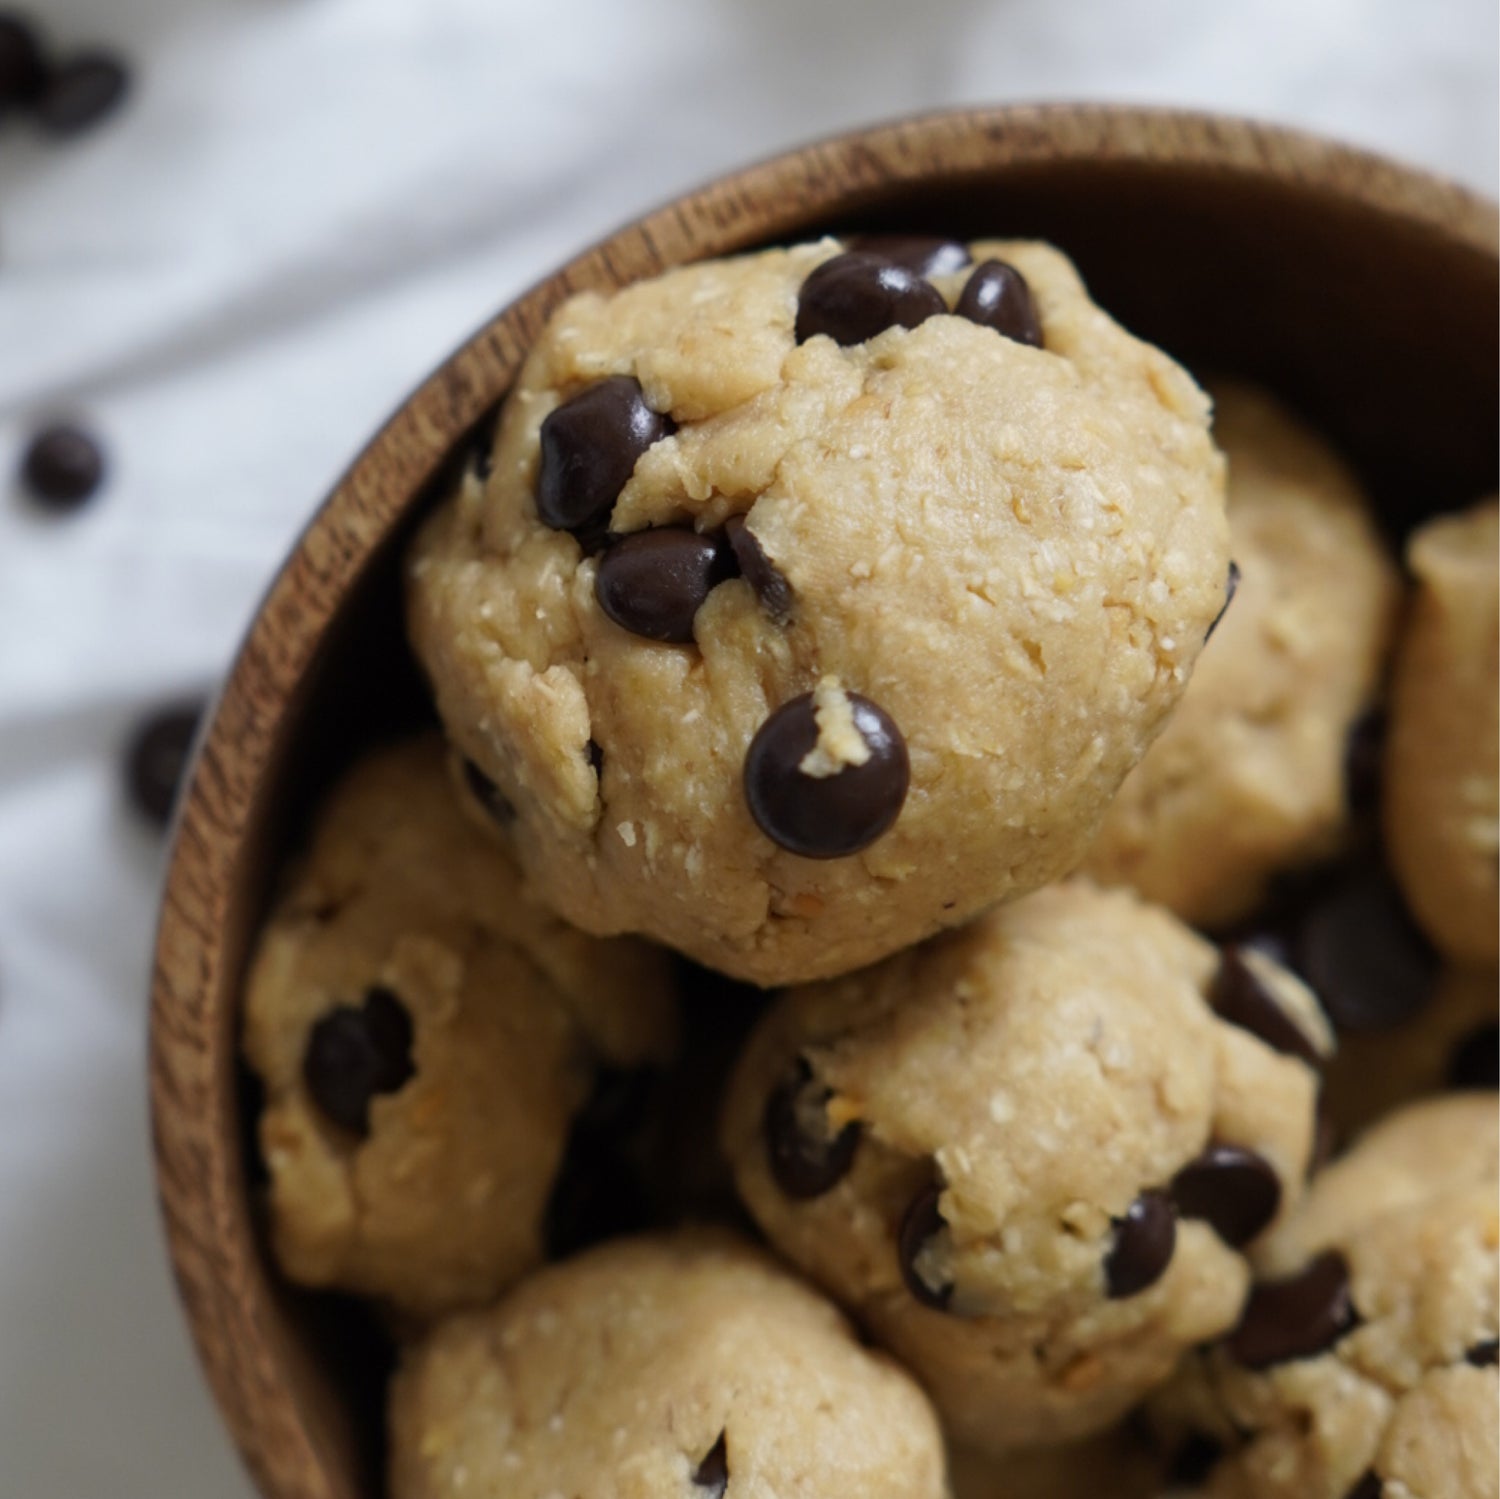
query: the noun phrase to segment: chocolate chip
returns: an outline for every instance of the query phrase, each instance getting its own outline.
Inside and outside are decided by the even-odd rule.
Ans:
[[[11,13],[0,14],[0,112],[17,107],[28,107],[37,100],[45,83],[46,69],[41,47],[35,28],[24,17]]]
[[[1387,724],[1384,709],[1372,708],[1361,715],[1349,728],[1345,739],[1344,770],[1345,799],[1349,810],[1354,816],[1374,813],[1379,805]]]
[[[465,757],[462,762],[464,780],[470,791],[489,816],[502,825],[512,822],[516,815],[515,808],[500,790],[497,784],[486,775],[475,762]]]
[[[1351,1031],[1377,1031],[1396,1027],[1422,1011],[1431,999],[1437,968],[1435,953],[1411,919],[1391,878],[1383,870],[1362,866],[1327,886],[1304,912],[1294,940],[1294,963],[1313,989],[1336,1028]]]
[[[752,816],[765,835],[795,855],[823,859],[847,856],[871,844],[891,827],[904,804],[909,782],[909,761],[903,735],[883,709],[858,694],[847,695],[855,726],[870,753],[863,765],[846,764],[833,775],[819,777],[805,773],[800,766],[819,738],[812,694],[808,692],[782,705],[761,725],[748,750],[743,775],[745,796]]]
[[[828,1128],[826,1106],[832,1092],[815,1080],[809,1063],[799,1057],[795,1071],[774,1089],[767,1099],[763,1123],[770,1172],[784,1194],[796,1201],[811,1200],[828,1192],[850,1171],[863,1132],[858,1121],[848,1123],[834,1135]]]
[[[55,136],[72,136],[90,128],[116,109],[129,90],[129,73],[121,60],[103,50],[77,54],[52,69],[35,104],[36,117],[44,129]]]
[[[1345,1499],[1381,1499],[1384,1487],[1382,1481],[1373,1469],[1367,1471],[1346,1494]]]
[[[1470,1090],[1492,1090],[1500,1086],[1500,1026],[1493,1023],[1481,1026],[1459,1041],[1450,1054],[1447,1072],[1447,1083],[1450,1088]]]
[[[1112,1300],[1130,1297],[1146,1289],[1157,1281],[1168,1268],[1175,1248],[1176,1214],[1170,1197],[1162,1191],[1151,1189],[1141,1193],[1122,1218],[1114,1220],[1114,1240],[1104,1262],[1107,1293]]]
[[[948,1309],[954,1290],[951,1280],[935,1288],[918,1270],[917,1261],[928,1244],[947,1228],[940,1212],[941,1185],[933,1184],[923,1189],[912,1202],[903,1217],[898,1236],[898,1260],[903,1279],[909,1291],[921,1303],[935,1310],[944,1311]]]
[[[540,432],[540,459],[535,495],[538,514],[547,527],[576,533],[595,532],[605,525],[639,458],[655,443],[676,430],[671,420],[647,406],[639,381],[627,376],[612,376],[589,386],[555,409],[543,421]]]
[[[29,443],[22,460],[21,479],[31,497],[40,504],[55,510],[73,510],[97,492],[104,475],[105,465],[102,449],[93,437],[77,427],[59,424],[38,432]]]
[[[652,1226],[649,1193],[637,1167],[607,1141],[574,1132],[570,1140],[543,1214],[542,1237],[546,1255],[552,1260],[563,1259],[606,1240],[640,1232]]]
[[[1240,1247],[1255,1238],[1274,1218],[1281,1201],[1281,1184],[1272,1166],[1258,1153],[1238,1146],[1214,1144],[1178,1172],[1171,1185],[1171,1196],[1181,1217],[1206,1221],[1229,1247]]]
[[[1277,1051],[1297,1057],[1317,1068],[1322,1061],[1310,1038],[1288,1014],[1246,961],[1240,946],[1228,945],[1222,951],[1220,964],[1208,992],[1209,1003],[1220,1018],[1249,1032]]]
[[[1466,1351],[1465,1359],[1468,1364],[1477,1367],[1494,1367],[1500,1359],[1500,1342],[1492,1338],[1475,1343]]]
[[[410,1016],[397,995],[386,987],[369,988],[360,1007],[340,1005],[319,1018],[309,1035],[303,1066],[303,1079],[317,1107],[330,1121],[363,1137],[369,1134],[369,1111],[374,1096],[397,1092],[415,1074],[412,1058],[413,1029]]]
[[[688,527],[671,526],[627,534],[609,547],[597,570],[595,591],[599,604],[609,618],[633,634],[661,642],[686,643],[692,642],[694,617],[714,586],[731,572],[725,558],[732,555],[713,539]]]
[[[1207,1435],[1195,1433],[1189,1436],[1177,1449],[1170,1462],[1167,1478],[1169,1488],[1196,1488],[1204,1482],[1212,1469],[1224,1455],[1224,1445]]]
[[[798,344],[824,333],[843,346],[860,344],[894,325],[909,329],[947,310],[940,294],[925,280],[904,267],[874,255],[847,251],[819,265],[805,280],[800,291],[795,333]]]
[[[1229,564],[1224,602],[1207,629],[1204,639],[1205,644],[1211,639],[1225,615],[1236,594],[1241,577],[1241,571],[1237,563],[1232,558]]]
[[[159,707],[138,724],[126,745],[124,759],[125,785],[128,796],[136,809],[157,826],[165,827],[169,821],[205,706],[199,699]]]
[[[725,524],[725,532],[742,575],[751,586],[768,614],[774,619],[783,623],[789,618],[791,610],[791,589],[786,579],[770,560],[743,517],[734,515]]]
[[[972,264],[970,252],[963,242],[936,236],[887,234],[861,235],[851,244],[854,251],[875,256],[903,268],[918,276],[927,277],[952,274]]]
[[[1012,341],[1039,348],[1043,346],[1043,335],[1039,316],[1028,283],[1016,267],[992,258],[979,265],[965,284],[954,310],[957,315],[982,326],[993,329]]]
[[[727,1489],[728,1471],[726,1433],[722,1430],[715,1443],[695,1469],[692,1480],[695,1485],[707,1491],[709,1499],[723,1499]]]
[[[1327,1250],[1312,1259],[1303,1270],[1288,1278],[1260,1283],[1253,1288],[1240,1322],[1227,1341],[1228,1352],[1242,1366],[1257,1370],[1288,1361],[1313,1357],[1326,1351],[1356,1324],[1357,1316],[1351,1298],[1347,1262],[1338,1250]]]

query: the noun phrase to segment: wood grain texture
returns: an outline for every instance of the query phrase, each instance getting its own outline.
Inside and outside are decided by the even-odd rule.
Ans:
[[[1221,366],[1271,379],[1324,421],[1377,483],[1384,475],[1396,513],[1415,475],[1425,475],[1440,503],[1458,503],[1494,481],[1497,221],[1493,204],[1417,171],[1292,132],[1203,115],[1060,105],[941,114],[849,134],[747,169],[662,207],[569,263],[497,316],[417,389],[354,464],[313,520],[273,585],[244,642],[207,731],[180,815],[160,919],[152,995],[151,1090],[159,1191],[177,1279],[203,1364],[231,1430],[263,1493],[276,1499],[349,1499],[379,1491],[370,1417],[349,1395],[359,1370],[333,1372],[354,1343],[278,1283],[267,1260],[245,1174],[235,1057],[239,982],[289,816],[330,719],[318,704],[338,681],[357,699],[383,668],[351,653],[352,617],[394,618],[393,553],[405,518],[451,450],[504,392],[526,350],[559,300],[582,288],[615,286],[687,260],[857,222],[1048,234],[1078,256],[1101,301],[1138,330]]]

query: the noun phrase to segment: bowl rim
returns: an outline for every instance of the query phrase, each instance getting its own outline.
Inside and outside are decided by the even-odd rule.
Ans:
[[[333,1499],[324,1456],[285,1379],[285,1357],[268,1327],[265,1277],[257,1273],[249,1202],[232,1127],[237,1029],[227,1023],[239,974],[228,974],[222,938],[240,867],[293,711],[339,606],[455,445],[500,397],[553,306],[576,290],[621,284],[690,258],[726,253],[770,239],[904,183],[1023,167],[1113,163],[1211,169],[1317,191],[1424,229],[1491,257],[1500,241],[1496,204],[1435,173],[1292,128],[1203,111],[1056,102],[950,109],[874,124],[788,150],[699,185],[621,227],[531,287],[481,326],[398,406],[314,512],[256,608],[204,728],[177,816],[161,898],[151,983],[149,1082],[157,1193],[176,1282],[200,1362],[230,1433],[261,1491],[278,1499]]]

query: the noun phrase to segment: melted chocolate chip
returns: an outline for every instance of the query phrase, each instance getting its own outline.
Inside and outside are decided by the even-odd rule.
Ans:
[[[59,511],[76,509],[97,492],[105,472],[104,455],[99,443],[85,431],[70,425],[56,425],[38,432],[29,443],[22,460],[21,479],[31,498],[47,508]]]
[[[1500,1359],[1500,1341],[1489,1339],[1475,1343],[1466,1351],[1465,1359],[1468,1364],[1477,1367],[1494,1367]]]
[[[136,727],[125,749],[125,784],[130,801],[147,820],[161,828],[169,823],[205,706],[200,699],[166,706],[153,712]]]
[[[512,822],[516,816],[515,809],[496,784],[470,759],[464,757],[462,764],[464,779],[470,791],[489,816],[502,825]]]
[[[10,108],[31,106],[39,96],[46,81],[46,69],[41,47],[35,28],[24,17],[8,13],[0,15],[0,112]]]
[[[1347,1262],[1338,1250],[1327,1250],[1312,1259],[1302,1271],[1285,1279],[1260,1283],[1253,1288],[1238,1327],[1227,1339],[1228,1352],[1240,1365],[1257,1371],[1287,1361],[1313,1357],[1329,1349],[1356,1324],[1357,1316],[1351,1299]]]
[[[970,252],[963,242],[936,236],[887,234],[862,235],[851,245],[854,251],[874,256],[903,268],[918,276],[927,277],[952,274],[972,264]]]
[[[675,429],[670,419],[649,408],[638,381],[629,376],[611,376],[584,389],[549,414],[540,429],[540,459],[535,495],[538,514],[547,527],[576,533],[600,533],[642,454]]]
[[[795,1071],[771,1092],[766,1105],[763,1122],[770,1172],[784,1194],[796,1201],[811,1200],[831,1190],[851,1169],[863,1130],[857,1121],[846,1124],[836,1135],[828,1132],[825,1109],[832,1091],[817,1082],[807,1061],[799,1058]]]
[[[984,262],[974,271],[965,285],[954,310],[957,315],[979,325],[993,329],[1012,341],[1039,348],[1043,346],[1043,334],[1039,316],[1028,283],[1016,268],[1002,261],[991,259]]]
[[[1104,1262],[1107,1295],[1113,1300],[1135,1295],[1153,1285],[1168,1268],[1175,1248],[1176,1214],[1171,1199],[1166,1193],[1153,1189],[1141,1193],[1122,1218],[1115,1220],[1114,1240]]]
[[[1383,1482],[1373,1470],[1369,1470],[1351,1487],[1344,1499],[1380,1499],[1383,1492]]]
[[[1317,1068],[1322,1061],[1310,1038],[1284,1010],[1277,999],[1260,980],[1237,946],[1230,945],[1223,948],[1220,965],[1210,986],[1207,997],[1213,1009],[1220,1018],[1249,1032],[1277,1051],[1297,1057]]]
[[[410,1016],[396,993],[379,985],[368,990],[360,1007],[340,1005],[322,1016],[310,1031],[303,1064],[303,1079],[316,1105],[330,1121],[363,1137],[369,1134],[369,1111],[374,1096],[397,1092],[415,1074],[412,1058],[413,1029]]]
[[[1241,571],[1237,563],[1231,559],[1229,565],[1224,602],[1205,633],[1205,645],[1218,628],[1236,594],[1241,577]]]
[[[764,722],[749,746],[743,773],[744,792],[752,817],[767,837],[794,854],[819,859],[847,856],[871,844],[892,826],[904,802],[910,780],[906,744],[897,726],[879,706],[858,694],[847,695],[855,726],[870,753],[863,765],[846,764],[833,775],[813,776],[800,767],[819,739],[813,695],[808,692],[782,705]]]
[[[1387,723],[1384,710],[1372,707],[1351,724],[1346,735],[1344,759],[1344,778],[1346,805],[1355,816],[1373,814],[1379,806]]]
[[[754,591],[768,614],[779,622],[785,623],[791,613],[791,589],[786,579],[771,561],[743,517],[735,516],[726,521],[725,531],[741,573]]]
[[[726,1433],[722,1431],[713,1446],[694,1470],[692,1482],[698,1487],[705,1490],[710,1499],[723,1499],[727,1489],[728,1471]]]
[[[1447,1083],[1450,1088],[1469,1090],[1492,1090],[1500,1086],[1500,1027],[1493,1023],[1478,1028],[1462,1039],[1451,1051],[1447,1071]]]
[[[689,527],[673,526],[627,534],[608,548],[596,574],[596,597],[605,614],[623,628],[639,636],[663,642],[684,643],[692,642],[694,617],[714,586],[728,574],[725,548]]]
[[[898,1236],[898,1261],[903,1279],[909,1291],[921,1303],[935,1310],[947,1311],[955,1288],[951,1281],[935,1287],[919,1273],[917,1262],[926,1246],[947,1227],[940,1211],[941,1186],[934,1184],[923,1189],[912,1202],[903,1217]]]
[[[844,347],[861,343],[892,327],[914,328],[931,316],[946,313],[946,306],[937,290],[914,272],[874,255],[855,251],[843,253],[818,266],[805,280],[800,291],[795,333],[798,344],[823,333]]]
[[[1171,1188],[1171,1196],[1181,1217],[1206,1221],[1227,1245],[1238,1248],[1256,1237],[1275,1216],[1281,1200],[1281,1184],[1272,1166],[1257,1152],[1233,1145],[1212,1145],[1175,1175]]]
[[[126,96],[131,78],[122,60],[104,51],[89,51],[70,58],[51,70],[35,103],[36,118],[43,128],[55,136],[72,136],[90,128],[115,110]]]

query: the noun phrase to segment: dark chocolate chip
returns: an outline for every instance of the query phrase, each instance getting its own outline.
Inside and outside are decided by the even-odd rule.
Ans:
[[[360,1007],[340,1005],[323,1015],[311,1029],[303,1062],[303,1079],[316,1105],[330,1121],[363,1137],[369,1134],[369,1113],[373,1097],[396,1092],[415,1074],[412,1057],[413,1029],[410,1016],[398,996],[389,989],[378,985],[368,990]]]
[[[1172,1183],[1171,1194],[1180,1216],[1208,1222],[1222,1240],[1231,1247],[1240,1247],[1255,1238],[1274,1218],[1281,1201],[1281,1184],[1272,1166],[1258,1153],[1235,1145],[1214,1144],[1178,1172]]]
[[[596,574],[596,597],[606,615],[623,628],[639,636],[663,642],[684,643],[692,642],[694,617],[714,586],[727,575],[726,550],[712,538],[688,527],[671,526],[627,534],[608,547]]]
[[[1164,1192],[1152,1189],[1141,1193],[1122,1218],[1114,1220],[1114,1238],[1104,1262],[1107,1293],[1111,1299],[1121,1299],[1138,1294],[1156,1282],[1168,1268],[1175,1248],[1176,1214],[1171,1198]]]
[[[912,1202],[903,1217],[898,1236],[898,1261],[903,1279],[909,1291],[921,1303],[935,1310],[947,1311],[955,1288],[951,1281],[935,1287],[922,1277],[916,1263],[927,1244],[947,1227],[940,1211],[941,1186],[934,1184],[923,1189]]]
[[[1492,1338],[1475,1343],[1465,1353],[1466,1362],[1475,1367],[1494,1367],[1500,1359],[1500,1342]]]
[[[1178,1447],[1171,1460],[1167,1476],[1168,1488],[1196,1488],[1204,1482],[1213,1468],[1224,1455],[1224,1447],[1220,1442],[1204,1434],[1195,1433],[1191,1435]]]
[[[1277,1051],[1298,1057],[1316,1068],[1322,1061],[1310,1038],[1286,1012],[1277,999],[1260,980],[1245,959],[1239,946],[1229,944],[1223,950],[1219,967],[1208,991],[1209,1002],[1220,1018],[1249,1032]]]
[[[748,749],[742,779],[751,816],[767,837],[794,854],[821,859],[847,856],[871,844],[891,827],[904,804],[909,782],[909,761],[903,735],[885,711],[861,695],[847,694],[855,726],[870,753],[861,765],[846,765],[832,776],[810,776],[799,767],[819,739],[813,695],[808,692],[782,705],[761,726]]]
[[[1028,284],[1022,274],[1008,263],[992,259],[978,266],[965,285],[954,310],[957,315],[977,324],[993,329],[1008,339],[1027,345],[1040,348],[1043,344],[1043,334],[1039,316]]]
[[[726,1433],[722,1430],[715,1443],[695,1469],[692,1482],[698,1487],[706,1491],[709,1499],[723,1499],[727,1489],[728,1471]]]
[[[49,73],[35,105],[36,118],[44,129],[56,136],[72,136],[90,128],[115,110],[127,94],[130,80],[129,73],[121,60],[105,51],[91,51],[76,55],[53,68]]]
[[[1380,1499],[1384,1489],[1383,1482],[1373,1470],[1368,1470],[1347,1492],[1345,1499]]]
[[[156,826],[165,827],[171,816],[205,706],[200,699],[168,705],[151,713],[135,728],[125,748],[124,765],[126,792],[136,809]]]
[[[795,333],[798,344],[823,333],[842,346],[859,344],[896,325],[908,329],[948,310],[939,293],[925,280],[904,267],[874,255],[847,251],[818,266],[805,280],[800,291]]]
[[[1336,1028],[1351,1031],[1376,1031],[1394,1028],[1424,1010],[1432,995],[1438,966],[1433,950],[1410,917],[1390,876],[1378,868],[1361,866],[1323,889],[1303,913],[1294,943],[1294,964],[1312,987]]]
[[[551,412],[541,424],[540,457],[535,496],[539,517],[550,528],[601,535],[620,493],[629,480],[639,459],[652,445],[676,430],[671,420],[647,406],[639,381],[623,375],[609,377],[585,388]]]
[[[1364,713],[1350,725],[1346,736],[1344,759],[1344,779],[1346,804],[1353,815],[1373,814],[1379,805],[1387,724],[1386,714],[1382,708],[1372,708]]]
[[[21,470],[23,484],[35,502],[55,510],[73,510],[88,500],[99,488],[105,472],[104,455],[98,442],[86,432],[74,426],[61,424],[42,430],[33,437],[24,454]]]
[[[1450,1088],[1470,1090],[1492,1090],[1500,1086],[1500,1026],[1493,1023],[1479,1027],[1457,1043],[1450,1054],[1447,1072],[1447,1083]]]
[[[590,1135],[572,1134],[543,1216],[542,1237],[548,1259],[562,1259],[606,1240],[644,1231],[652,1225],[649,1194],[638,1170],[620,1151]]]
[[[1303,1270],[1288,1278],[1257,1284],[1252,1290],[1240,1322],[1227,1341],[1228,1352],[1242,1366],[1257,1370],[1288,1361],[1313,1357],[1325,1352],[1356,1324],[1357,1316],[1351,1299],[1347,1262],[1338,1250],[1327,1250],[1313,1258]]]
[[[1237,563],[1232,558],[1229,564],[1224,602],[1207,629],[1204,639],[1205,645],[1218,628],[1236,594],[1241,577],[1241,571]]]
[[[12,13],[2,13],[0,17],[0,112],[13,108],[30,106],[37,100],[45,84],[46,68],[40,42],[35,28],[25,17]]]
[[[725,531],[741,573],[754,591],[768,614],[779,622],[786,622],[791,611],[791,589],[785,577],[773,564],[743,517],[734,515],[725,524]]]
[[[854,251],[875,256],[924,277],[952,274],[970,265],[973,260],[966,245],[959,241],[936,236],[885,234],[861,235],[851,244]]]
[[[858,1120],[848,1123],[834,1135],[827,1128],[826,1105],[832,1091],[815,1080],[807,1060],[798,1058],[796,1069],[771,1092],[766,1105],[763,1122],[770,1172],[785,1196],[800,1201],[811,1200],[831,1190],[851,1169],[862,1133]]]
[[[516,815],[514,807],[500,790],[497,784],[486,775],[475,762],[465,757],[462,762],[464,779],[470,791],[489,816],[502,825],[512,822]]]

